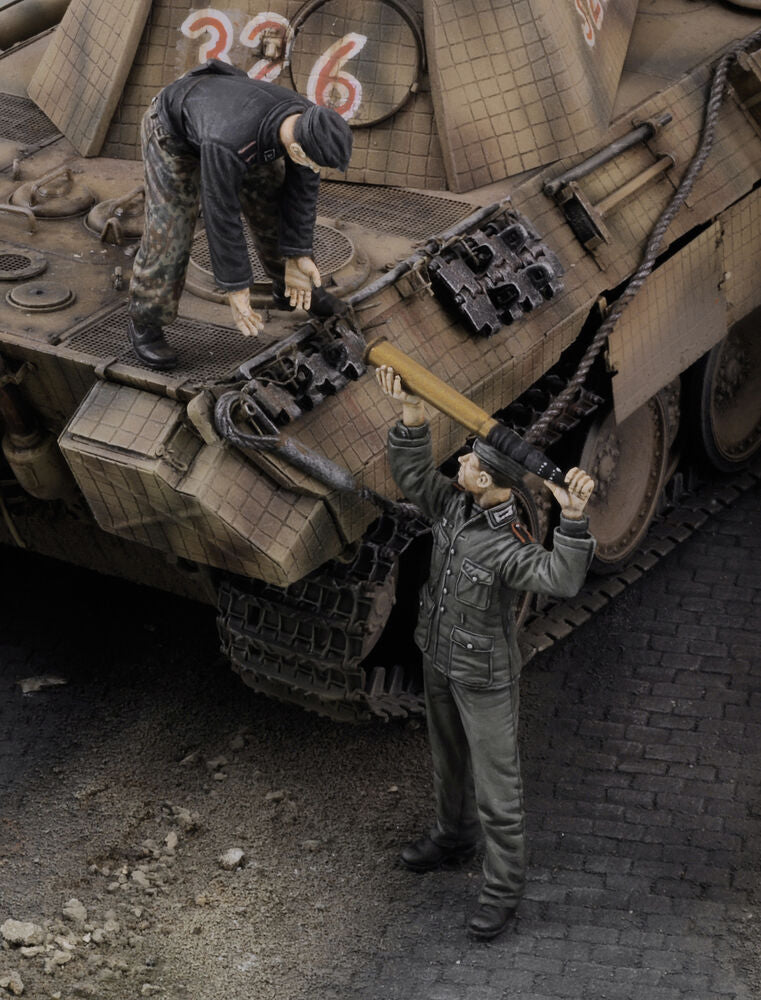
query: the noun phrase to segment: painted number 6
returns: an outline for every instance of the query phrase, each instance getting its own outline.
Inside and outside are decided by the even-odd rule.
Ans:
[[[331,45],[314,64],[307,83],[307,97],[317,104],[331,108],[347,120],[353,117],[359,107],[362,97],[362,85],[354,76],[344,71],[343,67],[346,62],[358,54],[367,42],[367,36],[351,32]]]

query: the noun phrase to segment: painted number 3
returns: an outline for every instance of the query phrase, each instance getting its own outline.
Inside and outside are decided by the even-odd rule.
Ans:
[[[316,60],[307,81],[307,96],[317,104],[332,108],[348,120],[355,115],[362,99],[362,87],[360,81],[344,69],[345,63],[359,53],[367,41],[367,36],[351,32],[335,42]],[[191,13],[181,25],[181,32],[190,39],[205,38],[198,48],[199,63],[214,57],[231,64],[229,53],[234,39],[234,28],[228,15],[216,8],[205,8]],[[239,40],[245,47],[259,48],[262,34],[269,29],[288,29],[288,22],[282,15],[272,12],[263,12],[251,19],[242,30]],[[285,62],[286,52],[277,59],[259,59],[247,72],[251,78],[271,81],[279,76]]]
[[[582,19],[582,32],[585,40],[590,47],[594,47],[596,39],[596,34],[601,30],[604,16],[604,4],[608,0],[574,0],[576,10]]]

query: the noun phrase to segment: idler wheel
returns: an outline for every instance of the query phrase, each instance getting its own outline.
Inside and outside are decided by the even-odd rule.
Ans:
[[[697,390],[693,395],[697,404],[700,442],[705,456],[713,467],[722,472],[733,472],[747,463],[761,446],[761,341],[756,330],[759,316],[757,311],[735,325],[728,335],[699,361],[692,373]]]
[[[657,394],[618,425],[612,411],[590,429],[578,464],[595,479],[595,489],[587,507],[590,520],[590,530],[597,540],[594,568],[599,572],[615,572],[624,564],[641,543],[654,516],[659,495],[664,481],[668,455],[668,419],[661,397]]]

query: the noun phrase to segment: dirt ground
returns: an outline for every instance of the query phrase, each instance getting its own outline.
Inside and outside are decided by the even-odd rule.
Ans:
[[[463,928],[477,896],[480,866],[418,878],[396,867],[398,848],[425,829],[431,815],[430,761],[423,724],[416,720],[351,728],[266,699],[245,688],[218,654],[213,610],[7,550],[0,618],[0,998],[127,1000],[153,995],[164,1000],[507,1000],[514,997],[628,1000],[756,1000],[761,982],[761,952],[758,676],[758,623],[761,612],[761,495],[757,490],[690,540],[564,642],[529,665],[522,683],[522,743],[531,857],[529,885],[515,932],[488,946],[468,943]],[[57,676],[66,682],[23,695],[19,679]],[[240,866],[224,869],[219,859],[234,848],[243,854]]]
[[[121,1000],[127,996],[230,998],[257,996],[261,1000],[339,995],[357,963],[379,949],[375,907],[387,907],[410,882],[393,864],[400,843],[424,824],[429,802],[429,759],[421,723],[346,727],[264,699],[245,688],[217,653],[213,611],[39,560],[38,593],[15,589],[4,596],[0,697],[7,706],[0,723],[0,789],[5,803],[0,816],[0,924],[8,917],[40,925],[54,948],[29,957],[0,953],[0,979],[11,966],[21,974],[27,996]],[[67,683],[22,696],[16,682],[20,677],[59,674]],[[235,847],[245,852],[242,866],[228,872],[219,865],[220,855]],[[63,917],[63,905],[77,898],[88,913],[84,921]],[[25,563],[19,574],[27,585],[33,580]],[[53,965],[51,955],[64,955],[64,965]],[[7,745],[12,725],[15,747]],[[7,560],[12,577],[16,558]]]

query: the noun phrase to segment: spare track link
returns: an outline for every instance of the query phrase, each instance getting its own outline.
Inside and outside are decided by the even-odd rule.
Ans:
[[[405,510],[393,515],[384,512],[364,539],[351,563],[332,561],[302,580],[284,589],[255,581],[225,579],[220,587],[218,625],[222,649],[246,684],[257,691],[343,721],[359,721],[375,715],[385,717],[418,714],[423,711],[422,691],[411,689],[401,665],[387,673],[382,667],[369,672],[361,664],[372,629],[373,608],[379,589],[394,584],[398,558],[410,543],[430,527],[423,519]]]
[[[654,520],[642,545],[632,557],[624,569],[615,574],[604,576],[590,576],[582,589],[573,599],[545,603],[540,611],[529,616],[518,640],[525,664],[538,653],[548,648],[588,620],[612,599],[632,584],[715,514],[728,507],[744,492],[761,482],[761,459],[757,459],[750,467],[726,482],[709,481],[701,483],[693,492],[683,494],[672,509]]]

